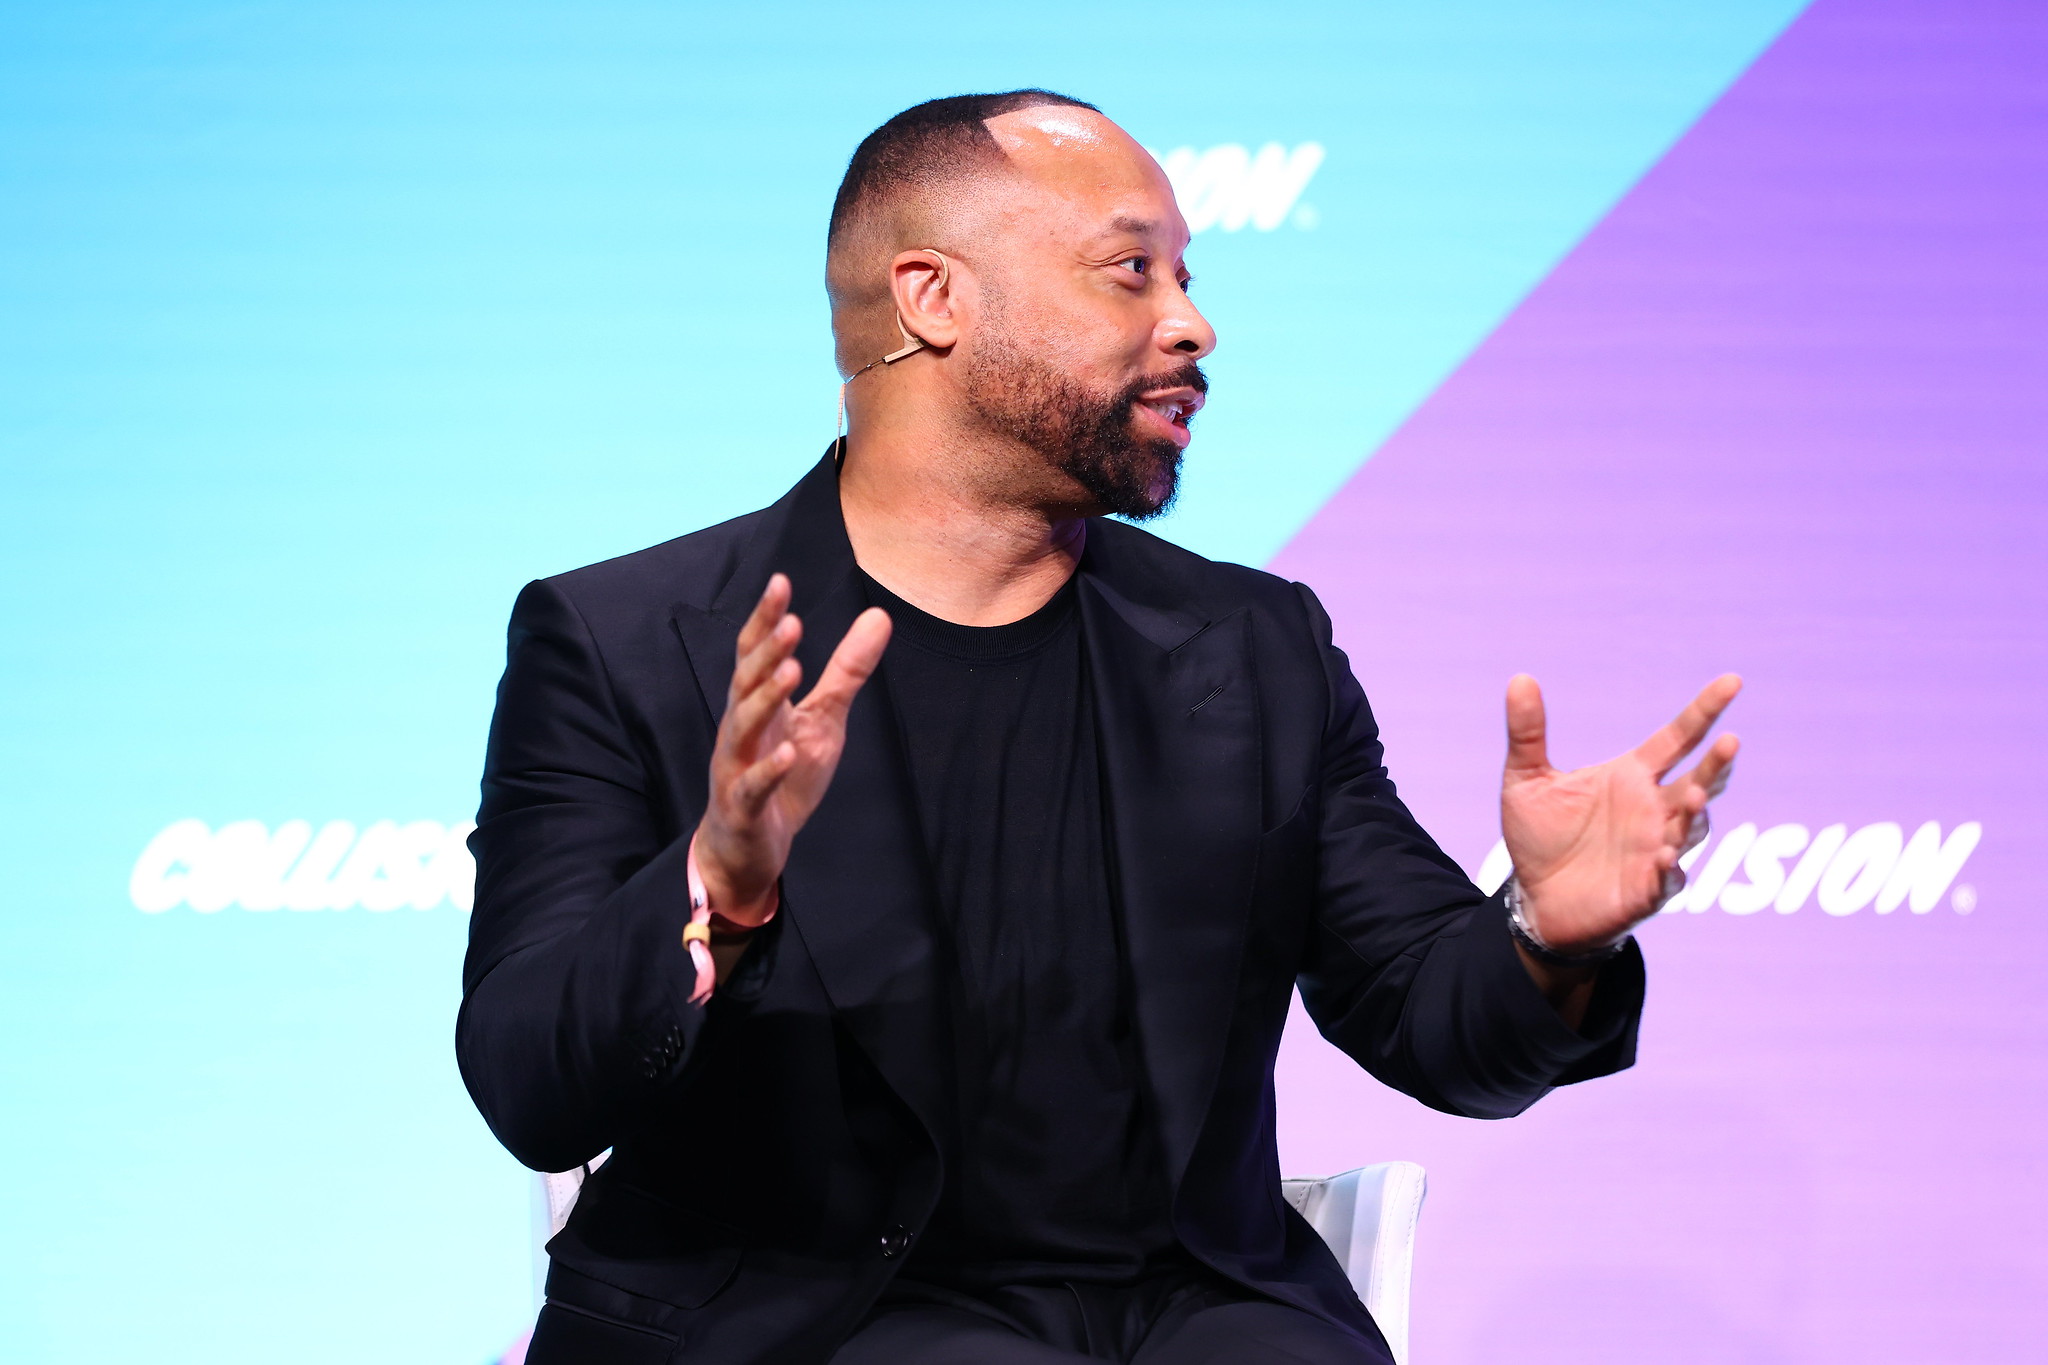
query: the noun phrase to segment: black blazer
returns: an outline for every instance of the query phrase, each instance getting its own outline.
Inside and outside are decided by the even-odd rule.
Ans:
[[[528,585],[515,603],[472,845],[479,869],[456,1047],[467,1087],[495,1134],[527,1166],[563,1171],[613,1148],[550,1249],[548,1296],[530,1360],[687,1360],[822,1362],[871,1306],[935,1207],[947,1160],[938,1126],[946,1064],[929,873],[882,676],[853,705],[841,769],[791,851],[780,912],[706,1008],[689,1004],[685,845],[707,802],[707,766],[743,620],[774,570],[789,573],[806,631],[798,654],[810,680],[864,605],[829,455],[773,507],[641,552]],[[1095,520],[1079,570],[1079,603],[1102,734],[1114,886],[1125,927],[1139,1043],[1174,1191],[1173,1224],[1188,1251],[1235,1282],[1377,1337],[1338,1262],[1282,1198],[1274,1135],[1273,1063],[1295,986],[1324,1035],[1381,1080],[1443,1111],[1485,1118],[1516,1114],[1554,1086],[1629,1066],[1644,984],[1634,947],[1605,968],[1584,1029],[1564,1026],[1519,965],[1499,899],[1482,897],[1395,797],[1369,706],[1309,589],[1245,567],[1210,562],[1126,524]]]

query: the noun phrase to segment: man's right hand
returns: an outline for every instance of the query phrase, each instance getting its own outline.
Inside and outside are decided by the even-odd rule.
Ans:
[[[801,636],[801,622],[788,611],[792,590],[788,577],[775,573],[738,637],[736,664],[710,767],[710,803],[696,836],[697,862],[713,907],[724,918],[744,926],[759,926],[774,912],[778,880],[787,861],[792,839],[820,803],[842,755],[850,703],[877,666],[891,634],[891,619],[879,608],[869,608],[855,620],[802,704],[791,704],[803,670],[793,655]]]

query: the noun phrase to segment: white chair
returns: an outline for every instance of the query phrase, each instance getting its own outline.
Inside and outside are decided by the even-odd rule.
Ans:
[[[1408,1365],[1410,1282],[1415,1232],[1427,1184],[1422,1166],[1396,1160],[1321,1178],[1284,1179],[1283,1192],[1288,1201],[1332,1248],[1359,1296],[1383,1332],[1398,1365]],[[564,1226],[585,1178],[604,1161],[608,1153],[573,1171],[540,1176],[535,1207],[535,1301],[542,1297],[547,1261],[544,1244]]]
[[[541,1174],[538,1178],[533,1206],[533,1282],[536,1308],[545,1301],[545,1283],[549,1260],[545,1246],[566,1224],[585,1179],[608,1159],[610,1152],[605,1151],[584,1165],[565,1172]]]
[[[1330,1246],[1387,1341],[1397,1365],[1408,1365],[1411,1273],[1416,1227],[1426,1191],[1425,1170],[1415,1162],[1395,1161],[1364,1167],[1319,1179],[1298,1178],[1283,1180],[1283,1195]]]

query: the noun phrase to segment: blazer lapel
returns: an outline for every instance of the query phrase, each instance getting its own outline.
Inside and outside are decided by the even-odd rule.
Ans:
[[[1175,593],[1093,534],[1081,568],[1080,605],[1103,760],[1113,880],[1128,950],[1141,1053],[1159,1115],[1170,1175],[1179,1184],[1209,1108],[1232,1018],[1253,887],[1260,814],[1261,755],[1249,616],[1243,610],[1212,620],[1186,612]],[[784,877],[785,907],[840,1018],[885,1078],[941,1142],[948,1061],[929,869],[907,768],[882,675],[876,676],[853,704],[842,763],[818,810],[796,838]],[[805,636],[797,654],[812,682],[865,602],[839,508],[836,469],[828,455],[773,511],[708,609],[678,604],[673,620],[714,720],[723,713],[737,632],[772,571],[789,574]]]
[[[927,862],[908,773],[881,675],[867,683],[851,707],[842,760],[821,804],[795,838],[783,877],[784,911],[801,940],[841,1021],[899,1095],[909,1104],[937,1139],[946,1069]],[[723,713],[738,632],[773,572],[787,573],[804,630],[797,652],[807,687],[816,681],[843,634],[867,604],[839,508],[836,467],[828,454],[768,518],[708,611],[683,604],[675,608],[674,623],[715,721]]]
[[[1207,622],[1127,597],[1084,561],[1082,611],[1101,738],[1116,886],[1128,950],[1140,1049],[1152,1087],[1171,1177],[1177,1187],[1207,1114],[1233,1015],[1253,883],[1260,814],[1259,728],[1249,615],[1241,611]]]

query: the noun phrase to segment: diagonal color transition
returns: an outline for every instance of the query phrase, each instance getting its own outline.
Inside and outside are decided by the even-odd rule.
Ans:
[[[2048,1336],[2048,1261],[2034,1232],[2047,1218],[2048,1016],[2037,987],[2048,931],[2037,906],[2048,666],[2048,108],[2048,12],[2021,3],[1824,0],[1801,19],[1288,546],[1274,566],[1322,591],[1387,729],[1394,775],[1452,852],[1473,867],[1494,836],[1502,683],[1525,668],[1546,684],[1556,762],[1584,764],[1636,741],[1711,675],[1732,667],[1750,682],[1732,720],[1748,746],[1717,824],[1983,823],[1962,892],[1928,913],[1664,915],[1644,929],[1653,986],[1641,1067],[1615,1083],[1561,1094],[1518,1123],[1480,1130],[1381,1097],[1297,1034],[1285,1059],[1287,1159],[1299,1169],[1408,1156],[1430,1167],[1433,1204],[1418,1283],[1417,1345],[1432,1361],[2022,1361]],[[1364,1132],[1374,1148],[1338,1152],[1330,1135]]]

